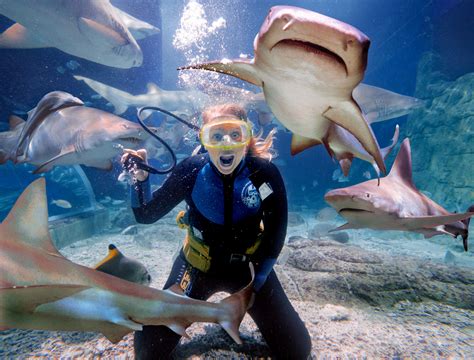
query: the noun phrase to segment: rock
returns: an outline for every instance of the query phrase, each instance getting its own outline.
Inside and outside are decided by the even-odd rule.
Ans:
[[[326,304],[320,312],[320,316],[324,317],[329,320],[332,321],[345,321],[350,319],[350,313],[348,309],[340,305]]]
[[[456,257],[452,252],[448,250],[445,255],[444,259],[444,263],[448,264],[449,265],[455,265],[456,263]]]
[[[470,268],[458,267],[454,268],[416,258],[396,257],[377,253],[354,246],[341,244],[334,241],[307,241],[301,240],[290,245],[293,250],[290,255],[285,269],[288,274],[298,286],[303,300],[322,301],[333,303],[343,302],[347,304],[367,303],[373,306],[381,306],[390,307],[403,300],[418,302],[424,299],[430,299],[442,303],[470,310],[474,309],[473,293],[474,281],[474,270]]]
[[[138,232],[138,227],[135,225],[131,225],[124,229],[121,233],[121,235],[136,235]]]
[[[291,250],[288,246],[284,246],[278,257],[277,262],[277,264],[281,266],[285,265],[288,260],[289,256],[290,256]]]
[[[334,233],[329,233],[327,236],[332,239],[340,243],[348,243],[349,241],[349,234],[346,232],[336,232]]]
[[[299,241],[307,239],[305,238],[300,236],[294,235],[296,236],[290,236],[288,239],[287,243],[289,244]]]
[[[308,235],[310,238],[317,239],[322,237],[327,236],[329,231],[337,227],[334,224],[325,222],[321,222],[314,225],[314,227],[309,231]]]

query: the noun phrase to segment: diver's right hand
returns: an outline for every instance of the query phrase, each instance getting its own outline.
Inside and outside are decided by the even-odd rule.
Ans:
[[[132,177],[139,181],[145,181],[148,177],[148,172],[137,168],[136,166],[126,168],[127,159],[132,156],[132,157],[136,157],[145,163],[147,163],[147,153],[146,149],[140,149],[136,151],[132,149],[123,149],[123,154],[121,158],[121,162],[124,172],[128,172]]]

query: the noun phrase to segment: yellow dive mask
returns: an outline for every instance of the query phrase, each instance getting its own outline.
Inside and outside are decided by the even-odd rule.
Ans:
[[[250,123],[246,121],[233,118],[224,117],[220,120],[215,120],[202,126],[200,133],[200,140],[204,147],[213,149],[230,150],[248,145],[252,135],[252,131]]]

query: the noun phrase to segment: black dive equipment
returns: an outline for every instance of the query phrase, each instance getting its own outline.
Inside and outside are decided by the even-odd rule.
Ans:
[[[177,162],[175,153],[167,143],[160,137],[150,130],[148,126],[144,124],[142,117],[142,112],[147,110],[158,111],[174,118],[190,128],[199,132],[199,127],[193,124],[170,112],[161,108],[152,106],[145,106],[137,110],[137,120],[144,130],[161,143],[171,155],[172,161],[171,165],[167,168],[163,169],[157,169],[145,163],[141,158],[132,155],[128,156],[124,163],[124,168],[128,170],[135,167],[142,170],[146,171],[152,174],[166,174],[172,171],[176,165]]]

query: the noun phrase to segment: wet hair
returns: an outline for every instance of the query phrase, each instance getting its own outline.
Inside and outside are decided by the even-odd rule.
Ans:
[[[205,109],[202,114],[203,124],[207,124],[217,118],[221,118],[224,116],[232,117],[244,121],[248,121],[246,110],[241,105],[231,103],[229,104],[216,105]],[[251,156],[263,158],[269,160],[276,156],[276,152],[273,148],[273,139],[277,129],[272,129],[264,139],[260,136],[262,132],[252,136],[248,145],[248,155]]]

